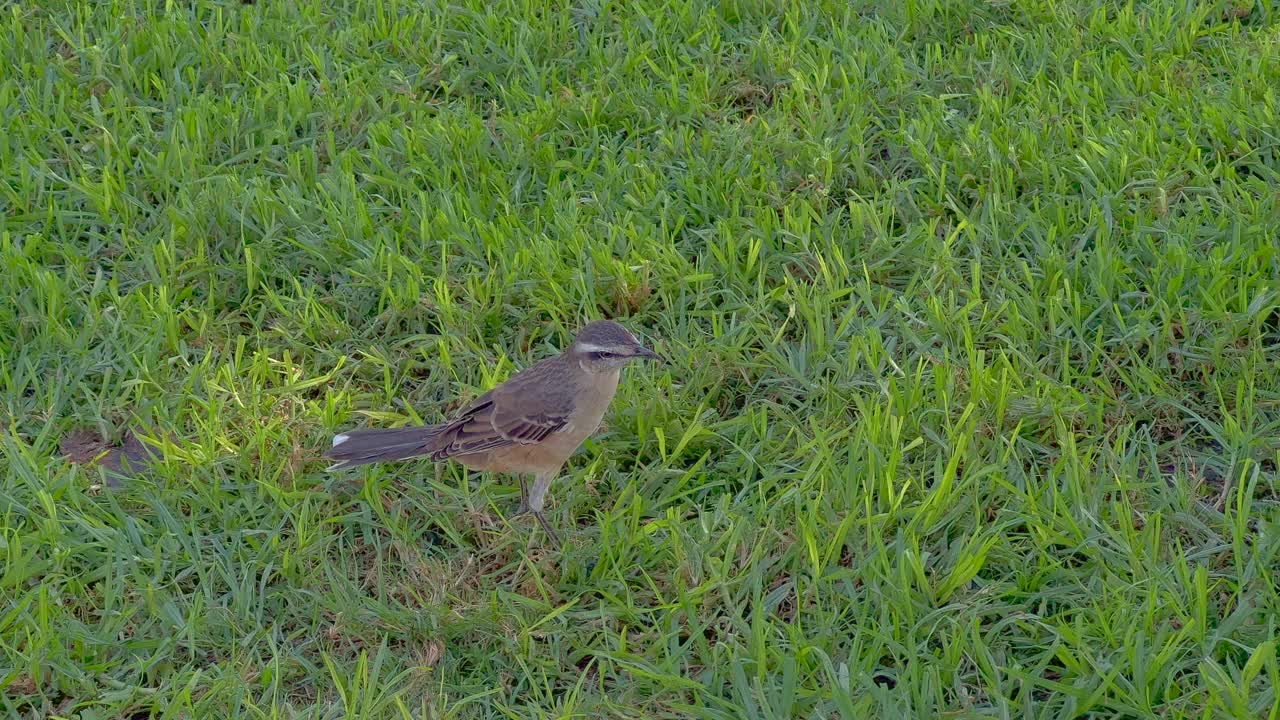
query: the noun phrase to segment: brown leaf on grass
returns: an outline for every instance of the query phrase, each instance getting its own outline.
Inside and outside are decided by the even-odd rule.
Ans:
[[[5,688],[8,693],[17,696],[31,695],[36,693],[39,688],[36,682],[30,675],[24,674],[20,674]]]
[[[424,667],[435,667],[444,655],[444,645],[439,639],[432,639],[421,646],[416,653],[419,666]]]
[[[85,464],[93,462],[109,446],[95,431],[84,428],[80,428],[70,432],[63,438],[60,448],[61,452],[75,464]]]
[[[96,431],[88,428],[79,428],[67,434],[61,443],[60,450],[73,463],[87,465],[98,465],[109,471],[108,485],[116,486],[120,485],[119,476],[129,476],[145,470],[150,463],[158,458],[158,451],[142,442],[132,430],[126,430],[121,445],[112,445]]]
[[[646,273],[631,281],[624,278],[619,278],[612,284],[611,291],[612,308],[602,308],[605,312],[613,311],[613,317],[626,317],[635,313],[652,295],[653,291]]]

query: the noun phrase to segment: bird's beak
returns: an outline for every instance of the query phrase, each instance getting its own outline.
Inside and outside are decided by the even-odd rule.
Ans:
[[[638,347],[636,350],[636,356],[642,358],[656,361],[662,363],[666,363],[666,359],[661,355],[644,347]]]

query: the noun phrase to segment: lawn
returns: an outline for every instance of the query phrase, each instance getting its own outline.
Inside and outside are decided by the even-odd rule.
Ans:
[[[1280,12],[1272,3],[943,0],[578,0],[571,4],[502,0],[21,1],[0,7],[0,716],[18,718],[1248,718],[1280,718],[1280,109]],[[565,468],[547,509],[567,541],[557,552],[530,518],[513,518],[517,482],[418,461],[329,473],[320,454],[340,429],[430,422],[564,345],[585,320],[615,317],[671,361],[629,370],[602,429]]]

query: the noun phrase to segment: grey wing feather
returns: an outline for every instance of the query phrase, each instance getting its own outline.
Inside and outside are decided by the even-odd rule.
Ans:
[[[478,453],[509,446],[536,444],[569,425],[575,392],[569,376],[557,363],[557,357],[528,368],[479,398],[453,421],[448,424],[432,457],[437,460],[453,456]]]

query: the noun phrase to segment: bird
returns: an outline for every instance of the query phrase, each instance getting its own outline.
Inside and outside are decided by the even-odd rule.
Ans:
[[[570,456],[597,430],[617,390],[622,369],[635,360],[666,361],[664,357],[645,346],[621,324],[610,320],[596,320],[583,325],[567,349],[522,370],[479,397],[445,422],[433,425],[397,428],[352,429],[335,435],[325,457],[338,461],[327,469],[334,470],[372,463],[426,457],[436,462],[452,460],[471,470],[515,474],[520,478],[521,500],[516,515],[532,513],[556,547],[563,543],[542,512],[550,486]],[[533,476],[532,489],[524,477]]]

